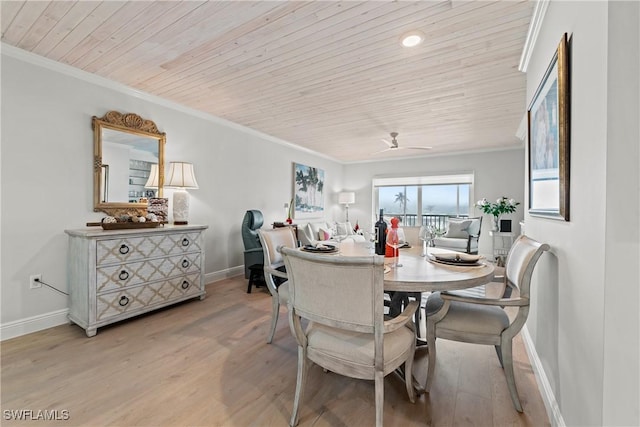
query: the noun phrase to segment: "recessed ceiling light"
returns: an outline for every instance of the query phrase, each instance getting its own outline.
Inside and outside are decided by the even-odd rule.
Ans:
[[[405,47],[412,47],[416,46],[420,44],[424,41],[425,37],[424,33],[417,31],[413,31],[403,35],[401,39],[401,44]]]

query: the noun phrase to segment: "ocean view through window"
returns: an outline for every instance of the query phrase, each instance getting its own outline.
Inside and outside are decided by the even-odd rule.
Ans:
[[[402,227],[416,227],[451,217],[466,217],[470,215],[470,211],[473,206],[473,174],[469,173],[462,174],[414,177],[374,178],[373,182],[374,198],[374,213],[383,208],[385,218],[398,217]]]

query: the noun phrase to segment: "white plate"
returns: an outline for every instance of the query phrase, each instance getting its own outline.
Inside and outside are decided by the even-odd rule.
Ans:
[[[482,258],[480,255],[474,255],[462,253],[442,253],[438,254],[433,254],[434,258],[439,261],[450,262],[458,264],[462,264],[469,263],[471,264],[476,263]]]
[[[338,251],[338,248],[334,246],[330,245],[325,245],[313,246],[307,245],[302,247],[302,250],[309,252],[316,253],[333,253]]]

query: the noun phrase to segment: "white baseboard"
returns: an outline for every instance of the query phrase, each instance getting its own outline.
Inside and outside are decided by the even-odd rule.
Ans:
[[[538,387],[542,397],[547,413],[551,425],[555,427],[566,427],[565,423],[551,386],[538,355],[531,337],[525,324],[521,332],[524,344],[533,370],[537,380]]]
[[[70,321],[67,319],[68,309],[65,308],[60,310],[10,322],[1,325],[0,330],[0,340],[2,341],[31,333],[57,326],[68,323]]]
[[[61,325],[69,323],[67,318],[68,308],[59,310],[6,323],[0,326],[0,341],[2,341]],[[205,283],[208,284],[236,276],[244,274],[244,267],[243,265],[211,273],[205,274]]]
[[[210,273],[205,274],[205,284],[209,284],[229,278],[234,277],[240,275],[244,275],[244,264],[239,266],[233,267],[226,269]]]

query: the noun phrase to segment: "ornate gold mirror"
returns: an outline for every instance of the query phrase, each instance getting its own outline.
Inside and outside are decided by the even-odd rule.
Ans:
[[[144,214],[148,205],[147,200],[152,197],[162,197],[164,178],[164,145],[166,141],[166,133],[159,132],[154,122],[132,113],[124,114],[114,111],[110,111],[101,118],[94,116],[92,122],[94,133],[94,211],[101,211],[113,216],[135,213]]]

